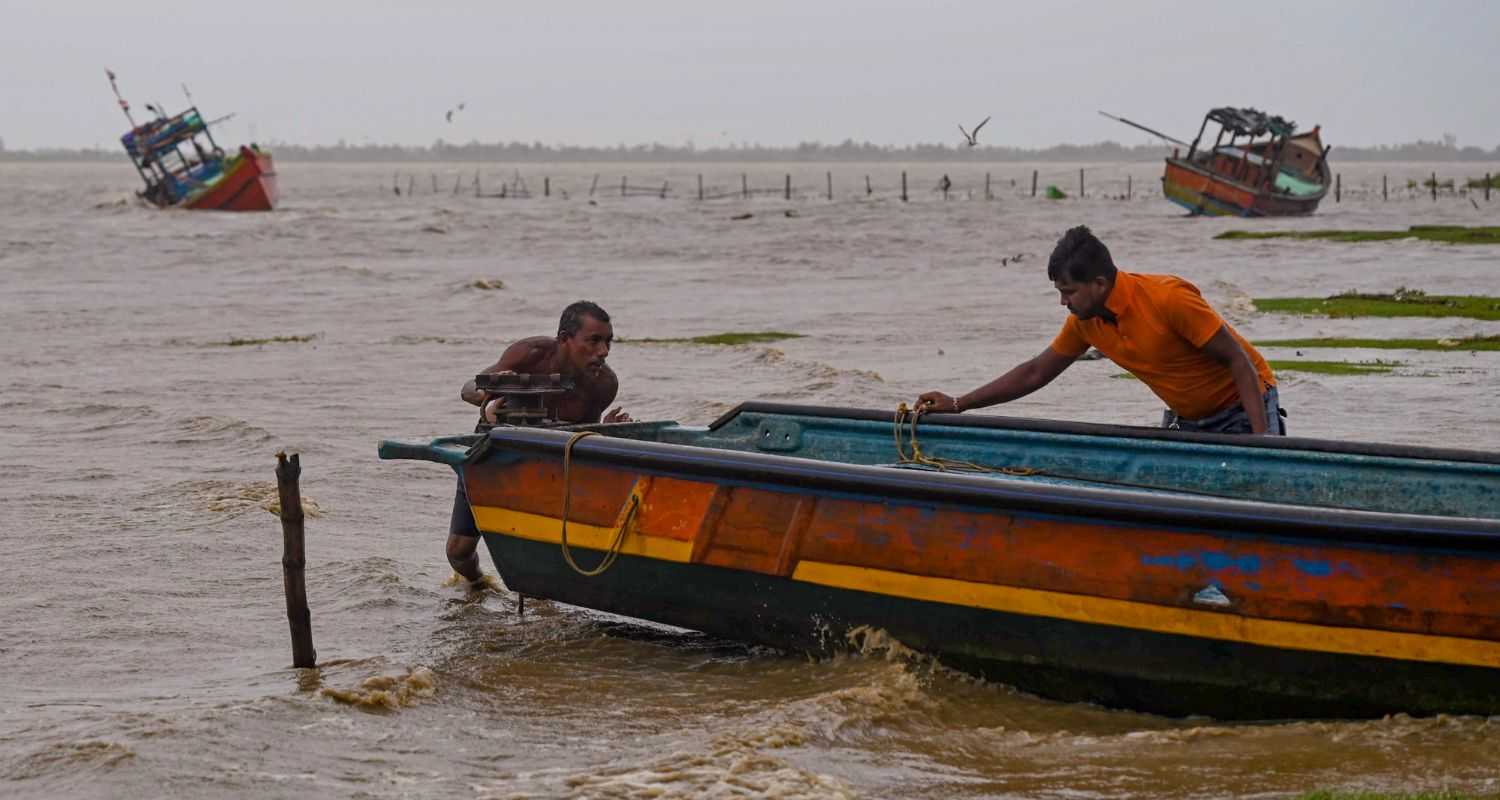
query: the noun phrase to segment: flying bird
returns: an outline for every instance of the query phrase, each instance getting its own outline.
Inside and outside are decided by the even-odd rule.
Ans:
[[[977,138],[980,130],[991,118],[987,117],[977,125],[972,132],[966,131],[961,124],[958,126],[966,141],[967,146],[974,147],[978,145]]]
[[[464,110],[466,105],[465,103],[461,102],[454,108],[447,111],[445,116],[448,123],[452,122],[454,114],[458,111]]]

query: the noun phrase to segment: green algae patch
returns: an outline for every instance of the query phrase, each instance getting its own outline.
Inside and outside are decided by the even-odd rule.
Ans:
[[[1320,240],[1339,242],[1364,242],[1412,239],[1466,245],[1500,244],[1500,226],[1468,226],[1426,225],[1422,226],[1412,226],[1406,230],[1324,230],[1296,231],[1226,231],[1213,238],[1224,240],[1254,240],[1269,239]]]
[[[1273,372],[1300,372],[1331,375],[1351,375],[1386,374],[1398,367],[1405,366],[1402,362],[1377,360],[1366,362],[1355,362],[1312,360],[1273,360],[1266,360]]]
[[[304,343],[312,341],[318,337],[315,333],[306,335],[289,335],[260,338],[233,338],[219,344],[230,347],[253,346],[271,344],[294,343]]]
[[[727,332],[693,337],[663,338],[620,339],[621,342],[660,344],[690,344],[727,346],[766,343],[798,338],[805,338],[803,334],[774,331],[761,331],[757,332]]]
[[[1267,360],[1268,364],[1275,373],[1296,372],[1330,375],[1377,375],[1390,373],[1396,368],[1406,366],[1403,362],[1378,360],[1373,361],[1357,362],[1314,360],[1302,360]],[[1114,379],[1138,379],[1132,374],[1127,372],[1113,375]]]
[[[1500,335],[1494,336],[1478,336],[1455,339],[1381,339],[1330,337],[1257,341],[1255,345],[1259,347],[1385,349],[1436,351],[1500,351]]]
[[[1374,294],[1351,291],[1322,298],[1255,298],[1253,302],[1257,309],[1264,312],[1342,317],[1460,317],[1487,320],[1500,320],[1500,298],[1485,296],[1463,296],[1429,295],[1420,290],[1402,287],[1389,294]]]
[[[1317,790],[1298,795],[1297,800],[1471,800],[1474,796],[1443,790],[1432,792],[1386,792],[1355,790]]]

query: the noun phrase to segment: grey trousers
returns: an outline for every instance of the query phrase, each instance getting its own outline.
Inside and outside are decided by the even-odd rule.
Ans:
[[[1169,409],[1163,412],[1162,428],[1211,433],[1248,434],[1252,432],[1249,416],[1241,403],[1205,418],[1192,420],[1180,417]],[[1286,411],[1279,406],[1277,387],[1269,387],[1262,398],[1267,418],[1267,435],[1286,435]]]

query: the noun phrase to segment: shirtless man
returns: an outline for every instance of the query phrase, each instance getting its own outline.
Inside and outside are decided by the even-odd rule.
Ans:
[[[618,379],[606,362],[613,340],[609,314],[593,302],[579,301],[568,306],[562,313],[555,338],[542,336],[523,339],[509,346],[496,363],[485,369],[483,373],[513,372],[519,374],[560,374],[574,385],[574,390],[548,400],[547,408],[558,420],[572,423],[627,422],[631,419],[618,406],[606,412],[615,399],[618,391]],[[470,510],[461,478],[455,498],[446,550],[451,567],[477,590],[489,585],[480,568],[476,551],[480,535]],[[503,402],[503,398],[491,398],[470,379],[461,390],[462,400],[481,407],[485,421],[495,422],[497,406]]]

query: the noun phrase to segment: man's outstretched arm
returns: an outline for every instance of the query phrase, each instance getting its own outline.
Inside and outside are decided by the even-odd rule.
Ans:
[[[1047,385],[1076,360],[1047,347],[1037,356],[1019,365],[992,381],[968,393],[956,398],[937,391],[926,392],[919,396],[917,403],[919,409],[929,412],[943,412],[956,413],[1008,402],[1025,396]]]

